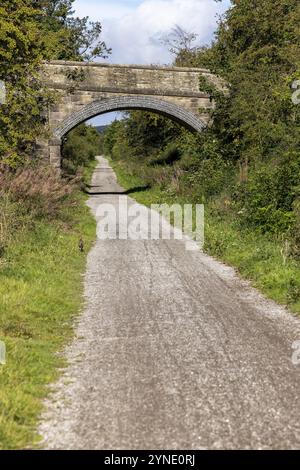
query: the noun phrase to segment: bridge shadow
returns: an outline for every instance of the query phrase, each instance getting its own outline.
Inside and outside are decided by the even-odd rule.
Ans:
[[[150,185],[140,186],[131,188],[125,191],[116,191],[112,192],[102,191],[97,191],[97,189],[100,186],[86,185],[86,187],[83,191],[88,195],[94,196],[99,195],[128,195],[133,193],[145,191],[148,189],[150,189]],[[93,188],[95,188],[95,191],[93,191]]]

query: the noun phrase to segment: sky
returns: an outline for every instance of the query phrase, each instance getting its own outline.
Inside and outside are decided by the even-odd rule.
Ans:
[[[99,20],[102,24],[103,32],[102,36],[108,47],[112,47],[112,53],[107,62],[121,64],[156,64],[161,65],[170,64],[173,58],[165,44],[162,43],[162,38],[169,34],[177,24],[186,31],[198,33],[197,44],[202,45],[209,44],[213,38],[217,23],[217,16],[224,12],[229,5],[230,0],[224,0],[220,3],[213,0],[76,0],[74,4],[75,14],[80,17],[89,16],[92,21]],[[115,116],[105,115],[92,121],[100,125],[110,122]]]

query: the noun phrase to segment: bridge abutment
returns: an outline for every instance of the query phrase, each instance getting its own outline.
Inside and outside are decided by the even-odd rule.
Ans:
[[[55,168],[60,169],[61,167],[61,143],[62,145],[61,139],[53,139],[49,141],[49,160],[51,165]]]

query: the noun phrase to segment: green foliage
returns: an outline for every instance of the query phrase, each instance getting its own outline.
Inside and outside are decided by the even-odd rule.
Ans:
[[[173,143],[169,143],[163,150],[164,151],[160,152],[158,158],[154,159],[151,163],[153,165],[173,165],[173,164],[181,159],[181,153],[177,145]]]
[[[260,227],[262,231],[280,234],[285,233],[290,234],[295,226],[296,220],[296,216],[293,210],[294,201],[299,192],[300,163],[300,159],[287,158],[289,157],[284,155],[280,158],[271,162],[257,164],[256,167],[250,170],[247,182],[235,186],[234,198],[238,204],[241,223],[253,228]]]
[[[47,105],[47,96],[40,87],[37,77],[37,71],[41,56],[41,44],[39,26],[39,8],[34,8],[35,2],[28,0],[13,0],[1,2],[0,8],[0,79],[5,82],[7,90],[7,99],[5,104],[0,105],[0,161],[14,167],[18,166],[23,159],[24,154],[28,155],[32,152],[34,138],[40,133],[43,121],[41,117],[43,108]]]
[[[300,143],[299,129],[300,119],[300,107],[292,104],[290,87],[292,80],[300,76],[300,37],[299,33],[300,13],[300,4],[289,0],[261,1],[243,0],[232,2],[232,6],[226,14],[220,25],[215,42],[210,50],[198,52],[199,63],[208,66],[230,83],[230,94],[223,98],[217,97],[217,105],[214,115],[214,125],[212,131],[223,153],[223,157],[237,163],[238,167],[237,184],[231,193],[236,202],[242,225],[257,228],[269,232],[290,234],[294,230],[295,222],[294,204],[299,195]]]
[[[80,170],[82,171],[84,167],[94,160],[97,155],[101,154],[101,146],[102,140],[98,132],[94,127],[83,124],[81,124],[71,131],[67,136],[63,144],[62,151],[62,166],[63,170],[66,175],[75,175]]]
[[[106,155],[110,155],[113,158],[121,158],[122,147],[128,150],[128,143],[126,139],[125,128],[123,121],[115,121],[109,126],[108,126],[104,134],[103,150]]]
[[[216,133],[221,130],[222,141],[229,151],[233,150],[238,159],[252,161],[267,159],[288,148],[290,152],[299,149],[299,134],[296,130],[300,120],[300,110],[292,104],[290,87],[291,81],[300,73],[300,39],[299,35],[300,5],[291,0],[261,1],[243,0],[238,2],[233,1],[233,6],[227,13],[219,29],[216,42],[207,56],[200,53],[199,57],[217,73],[221,74],[230,84],[230,93],[225,103],[221,102],[216,111]]]
[[[53,94],[43,88],[39,80],[39,67],[43,59],[86,60],[96,57],[103,57],[110,52],[101,38],[101,23],[90,23],[87,18],[73,18],[72,5],[75,0],[43,0],[38,2],[34,0],[3,0],[0,6],[0,80],[5,82],[7,90],[7,99],[5,104],[0,105],[0,163],[16,168],[29,159],[33,158],[36,138],[45,135],[45,111],[54,98]]]
[[[176,123],[157,114],[149,112],[133,111],[126,114],[122,121],[116,121],[106,129],[104,136],[104,150],[105,154],[121,159],[123,158],[142,159],[142,160],[156,157],[164,147],[172,143],[177,136],[181,134],[182,128]]]
[[[97,57],[106,57],[110,52],[105,43],[101,38],[102,27],[100,22],[92,22],[86,17],[82,18],[74,17],[74,12],[72,8],[74,0],[41,0],[39,4],[41,11],[40,22],[44,51],[44,56],[51,59],[64,60],[91,60]]]

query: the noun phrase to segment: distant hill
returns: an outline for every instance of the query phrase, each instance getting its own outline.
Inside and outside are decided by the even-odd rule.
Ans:
[[[95,126],[95,128],[99,134],[103,134],[107,128],[108,126],[106,125],[102,125],[104,126]]]

